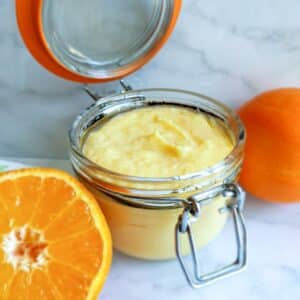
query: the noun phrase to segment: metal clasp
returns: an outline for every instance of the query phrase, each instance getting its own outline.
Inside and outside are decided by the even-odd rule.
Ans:
[[[97,101],[102,98],[104,97],[100,95],[94,90],[92,90],[88,84],[84,84],[83,87],[84,91],[95,101]],[[121,93],[122,92],[124,92],[132,90],[132,87],[128,84],[125,83],[124,80],[120,80],[119,83],[121,85],[122,89]]]
[[[179,217],[175,232],[175,240],[176,252],[180,265],[189,284],[194,288],[199,288],[223,278],[230,276],[242,270],[247,265],[247,234],[243,215],[242,211],[245,199],[245,194],[239,185],[232,183],[218,186],[204,193],[199,193],[188,198],[184,203],[184,211]],[[200,275],[199,259],[197,253],[196,245],[194,239],[191,227],[191,223],[197,220],[201,214],[201,204],[205,203],[220,195],[231,198],[224,209],[232,212],[234,224],[236,242],[237,246],[237,255],[235,261],[231,264],[225,266],[211,273]],[[187,265],[184,261],[181,249],[180,236],[187,233],[193,262],[193,273],[188,269]]]

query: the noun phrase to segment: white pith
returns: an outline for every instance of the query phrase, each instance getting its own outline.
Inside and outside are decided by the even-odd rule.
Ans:
[[[11,230],[8,234],[4,235],[3,240],[1,246],[5,255],[5,261],[13,266],[14,270],[20,270],[28,272],[34,269],[42,268],[48,262],[47,244],[42,233],[25,225],[25,226]]]

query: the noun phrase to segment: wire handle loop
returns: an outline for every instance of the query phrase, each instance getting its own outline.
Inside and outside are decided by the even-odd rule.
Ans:
[[[229,183],[218,186],[204,193],[195,194],[187,199],[183,213],[179,217],[175,232],[175,242],[176,252],[180,265],[187,280],[190,286],[194,288],[199,288],[212,283],[220,279],[230,276],[239,272],[246,267],[247,261],[247,232],[242,211],[243,209],[245,198],[245,194],[241,187],[234,183]],[[230,198],[226,207],[219,212],[222,213],[225,211],[230,211],[233,217],[236,243],[237,247],[237,255],[234,262],[208,274],[200,275],[200,269],[196,246],[191,226],[201,215],[201,204],[205,203],[220,195]],[[186,234],[187,234],[193,262],[193,269],[191,272],[189,269],[183,258],[180,240],[180,236]]]

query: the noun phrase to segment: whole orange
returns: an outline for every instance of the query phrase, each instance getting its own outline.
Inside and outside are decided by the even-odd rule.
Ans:
[[[246,191],[261,199],[272,202],[280,202],[291,203],[300,201],[300,89],[296,88],[283,88],[265,92],[257,96],[248,102],[239,109],[239,114],[246,128],[247,134],[247,140],[245,150],[245,159],[241,173],[240,182]]]

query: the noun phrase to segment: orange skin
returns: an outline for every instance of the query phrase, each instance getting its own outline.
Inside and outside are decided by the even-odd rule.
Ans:
[[[283,88],[265,92],[257,96],[248,102],[239,109],[239,114],[247,130],[247,140],[245,150],[245,159],[241,174],[240,181],[241,185],[250,193],[259,198],[270,202],[291,203],[300,202],[300,116],[300,89],[296,88]]]

